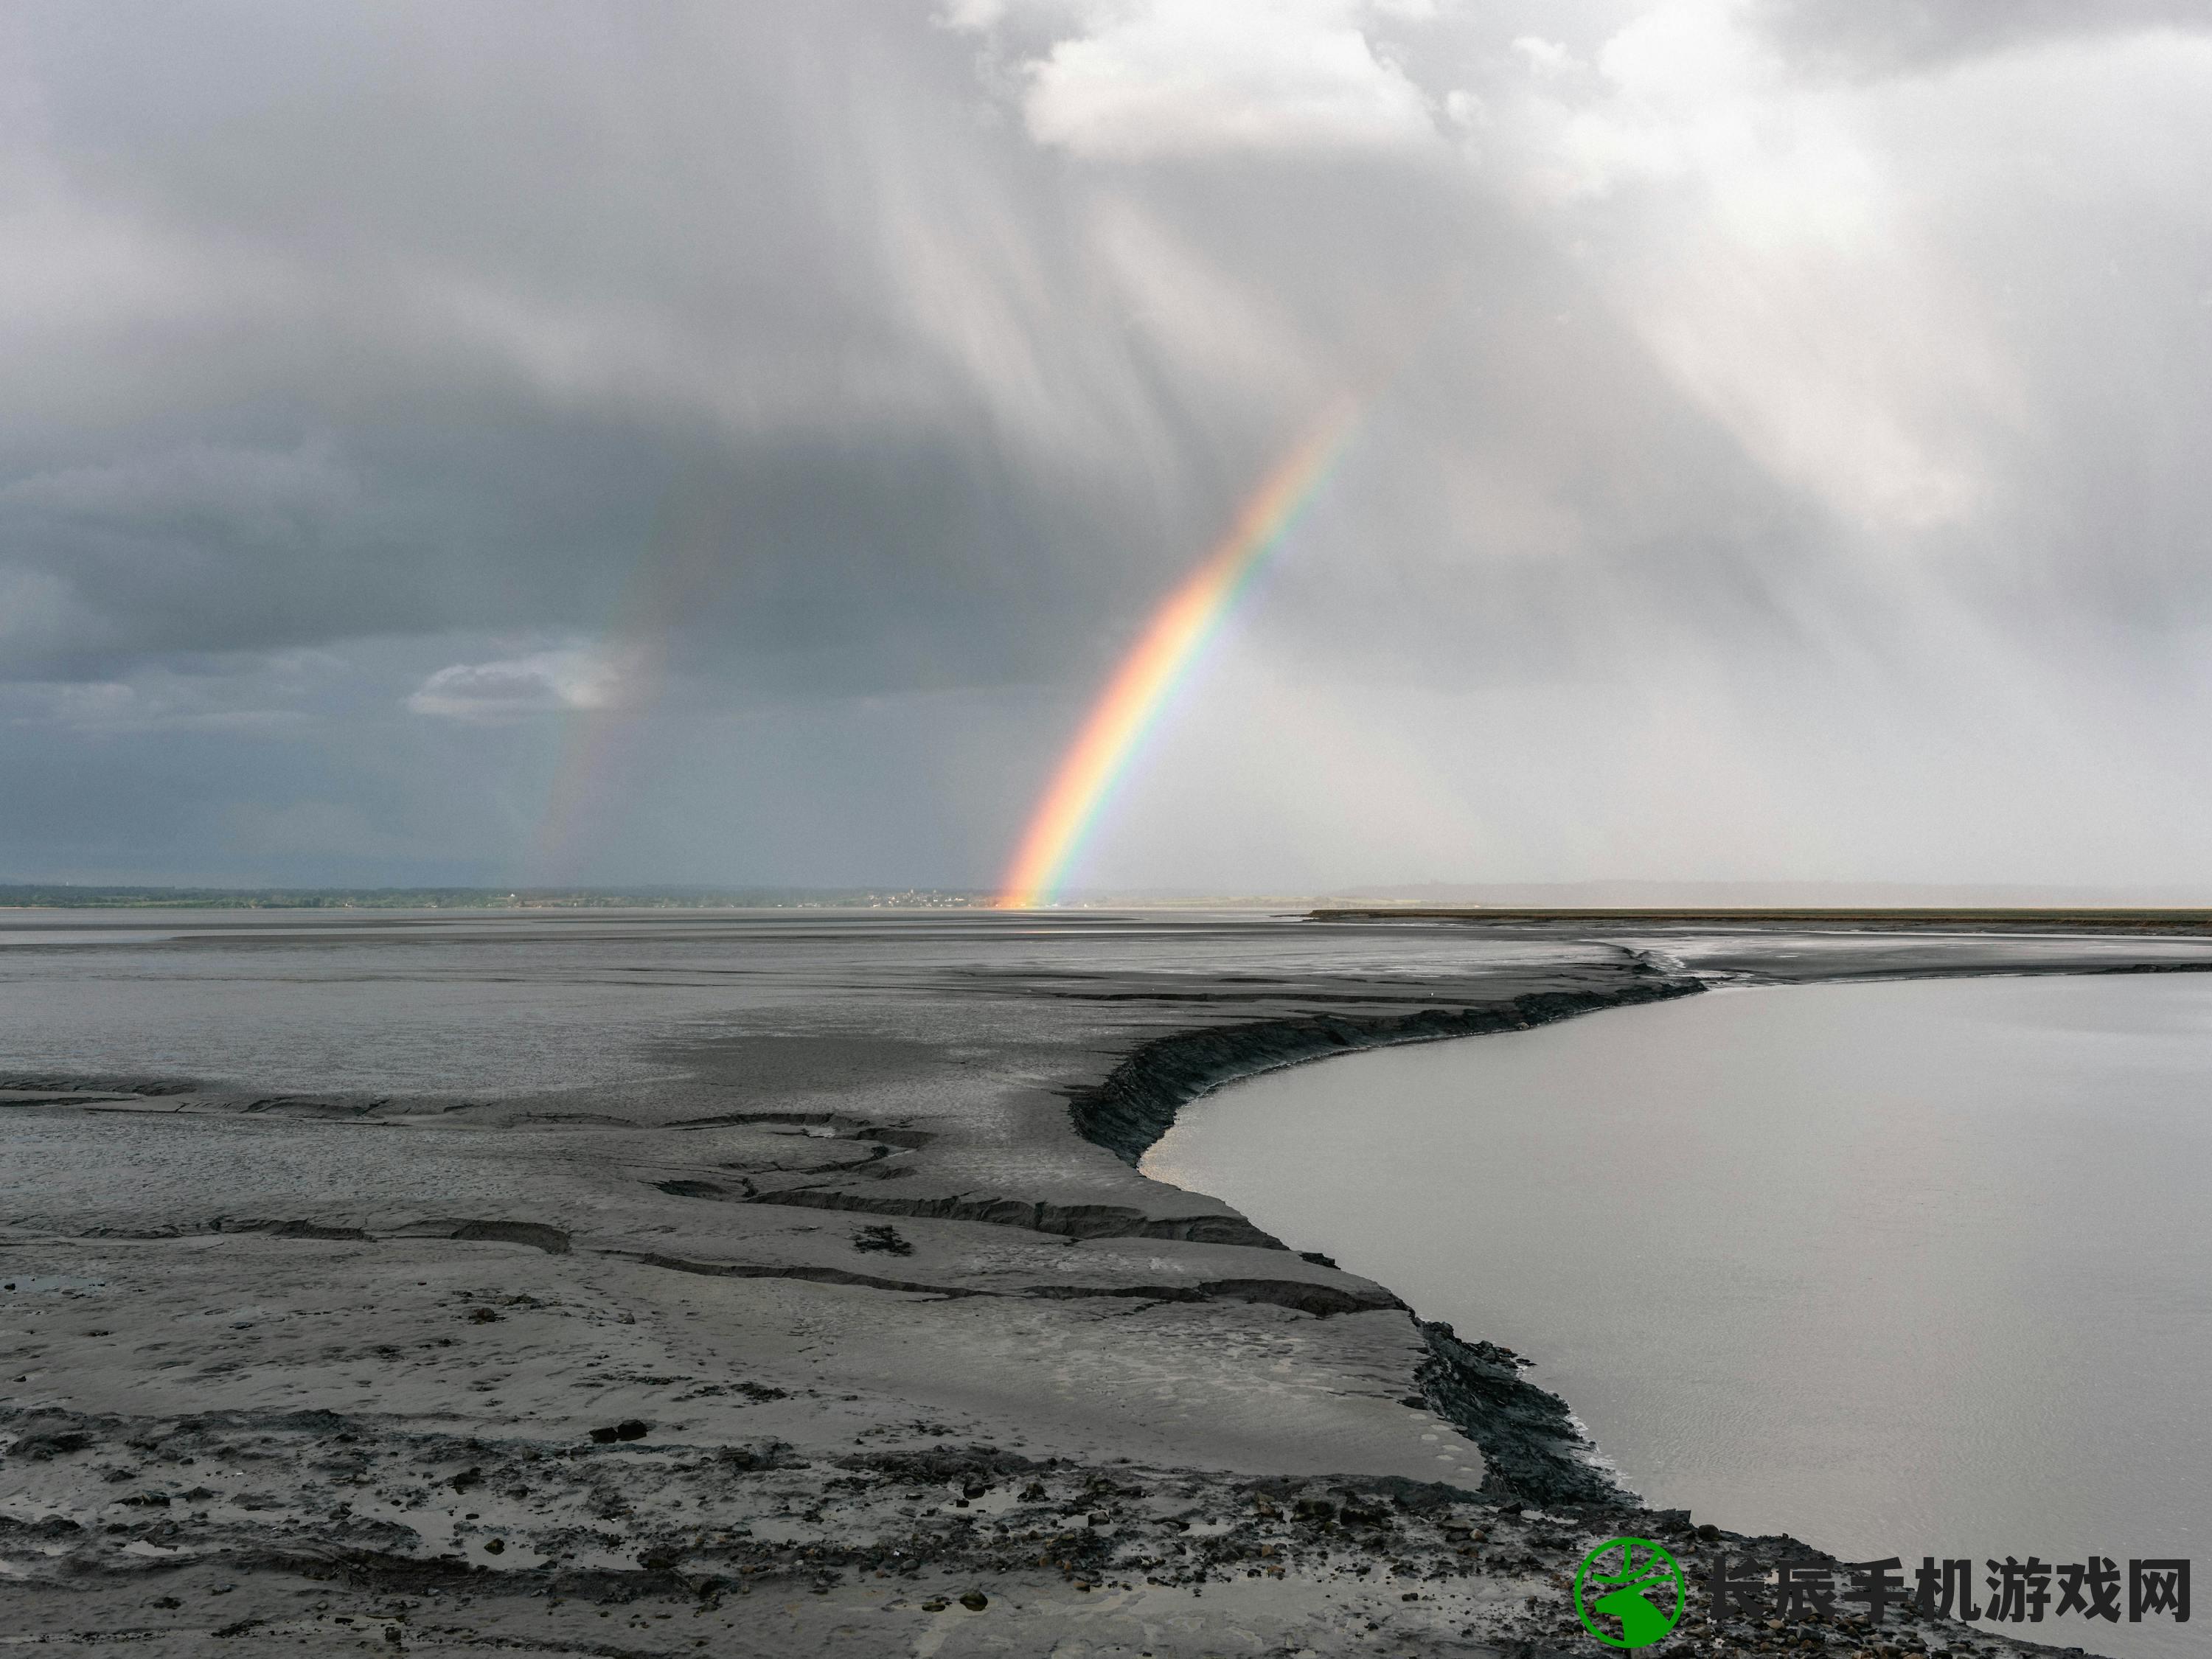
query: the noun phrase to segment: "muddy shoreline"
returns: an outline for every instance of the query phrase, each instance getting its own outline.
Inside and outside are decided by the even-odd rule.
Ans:
[[[93,1175],[17,1185],[0,1230],[0,1594],[18,1628],[59,1643],[131,1640],[183,1653],[215,1634],[288,1646],[736,1653],[1046,1651],[1066,1641],[1095,1652],[1517,1652],[1583,1645],[1563,1585],[1584,1549],[1617,1532],[1817,1560],[1795,1540],[1749,1541],[1637,1504],[1507,1351],[1422,1321],[1386,1289],[1290,1251],[1218,1202],[1147,1181],[1132,1166],[1184,1103],[1226,1079],[1354,1048],[1506,1030],[1735,980],[2196,969],[2205,946],[2085,937],[1825,939],[1767,927],[1717,941],[1602,939],[1534,927],[1129,919],[1120,933],[974,924],[793,923],[732,923],[758,994],[669,1081],[482,1101],[342,1095],[73,1068],[64,1054],[0,1079],[0,1125],[27,1148],[143,1145],[152,1174],[109,1190]],[[1797,1629],[1722,1626],[1728,1646],[1873,1651],[1873,1634],[1838,1619]],[[1904,1647],[1988,1651],[2005,1638],[1913,1623]],[[264,1170],[312,1154],[322,1183]],[[182,948],[224,949],[216,922]]]

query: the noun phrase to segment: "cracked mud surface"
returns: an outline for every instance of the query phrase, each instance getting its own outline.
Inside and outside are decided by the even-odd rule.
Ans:
[[[1573,1625],[1565,1584],[1587,1547],[1625,1530],[1707,1548],[1684,1516],[1644,1511],[1589,1455],[1562,1403],[1520,1381],[1512,1354],[1420,1321],[1385,1288],[1290,1251],[1217,1201],[1146,1180],[1131,1163],[1191,1096],[1219,1079],[1352,1047],[1492,1030],[1697,989],[1699,973],[1764,977],[2199,966],[2204,947],[2169,942],[1746,936],[1652,945],[1523,930],[1206,919],[793,918],[720,918],[713,951],[732,988],[712,1032],[659,1051],[651,1079],[470,1098],[252,1086],[43,1053],[0,1081],[0,1644],[246,1650],[780,1654],[1536,1652],[1592,1647]],[[1838,1621],[1801,1628],[1732,1627],[1731,1648],[1962,1650],[1966,1638],[1926,1625],[1873,1634]],[[179,951],[223,951],[222,924],[202,922]]]

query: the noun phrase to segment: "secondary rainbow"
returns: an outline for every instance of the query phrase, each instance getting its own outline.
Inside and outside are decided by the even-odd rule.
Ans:
[[[1210,641],[1216,635],[1238,599],[1323,483],[1348,442],[1360,405],[1350,401],[1338,406],[1272,469],[1241,505],[1228,531],[1197,568],[1158,607],[1097,698],[1031,817],[1000,888],[999,908],[1027,908],[1049,903],[1075,864],[1133,757]]]

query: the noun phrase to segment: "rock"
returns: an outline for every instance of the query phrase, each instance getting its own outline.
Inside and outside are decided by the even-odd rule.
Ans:
[[[745,1471],[806,1467],[805,1460],[798,1456],[789,1443],[775,1438],[751,1444],[719,1448],[715,1454],[718,1462],[734,1468]]]
[[[988,1606],[988,1598],[981,1589],[972,1589],[960,1595],[959,1600],[963,1607],[972,1612],[981,1612]]]
[[[887,1224],[860,1227],[853,1235],[854,1249],[863,1253],[885,1253],[902,1257],[913,1255],[914,1245]]]
[[[921,1611],[933,1613],[945,1612],[950,1605],[943,1597],[933,1597],[921,1603]]]
[[[662,1192],[675,1196],[708,1198],[719,1198],[726,1195],[727,1189],[718,1183],[704,1180],[684,1178],[651,1183]]]
[[[17,1439],[7,1450],[9,1457],[27,1461],[46,1461],[85,1450],[92,1443],[88,1435],[73,1431],[45,1431],[28,1433]]]
[[[588,1436],[594,1443],[603,1444],[635,1441],[643,1438],[649,1433],[651,1425],[641,1419],[628,1419],[615,1425],[592,1428]]]

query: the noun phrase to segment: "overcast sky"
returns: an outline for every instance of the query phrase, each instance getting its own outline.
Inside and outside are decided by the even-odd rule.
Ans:
[[[1392,882],[1660,878],[2208,884],[2212,862],[2212,6],[2171,0],[763,0],[736,5],[15,3],[0,11],[0,879],[988,884],[1115,658],[1267,466],[1347,391],[1369,397],[1347,456],[1140,759],[1079,876],[1090,884],[1290,892]]]

